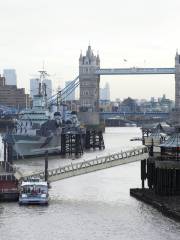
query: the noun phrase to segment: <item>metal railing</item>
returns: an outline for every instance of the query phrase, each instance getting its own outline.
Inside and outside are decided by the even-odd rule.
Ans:
[[[95,171],[120,165],[123,164],[135,161],[139,161],[145,159],[149,156],[147,147],[142,146],[144,147],[138,147],[134,149],[109,155],[81,162],[76,163],[72,163],[68,165],[54,169],[48,170],[48,178],[50,182],[53,181],[61,180],[62,179],[79,175]],[[45,172],[43,171],[36,173],[31,173],[33,174],[27,176],[23,176],[23,180],[27,180],[33,177],[39,177],[43,179],[45,178]]]

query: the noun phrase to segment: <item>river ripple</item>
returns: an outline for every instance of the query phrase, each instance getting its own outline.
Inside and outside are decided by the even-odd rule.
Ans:
[[[33,206],[28,207],[20,206],[16,203],[0,203],[0,240],[22,240],[57,240],[99,240],[97,239],[106,240],[131,240],[150,240],[154,239],[163,240],[172,240],[179,239],[180,228],[180,224],[164,216],[150,206],[136,200],[129,195],[129,188],[140,186],[140,164],[137,162],[117,167],[68,179],[53,183],[49,192],[51,197],[49,207]],[[141,133],[139,128],[107,128],[104,136],[106,147],[104,151],[91,152],[84,154],[83,159],[89,159],[96,156],[105,155],[135,146],[141,144],[138,142],[130,142],[129,139],[136,136],[140,137]],[[16,165],[20,167],[23,171],[29,172],[38,169],[43,169],[44,165],[43,159],[28,159],[25,164],[24,161],[17,161]],[[61,159],[57,158],[50,158],[49,163],[50,168],[69,163],[72,159]]]

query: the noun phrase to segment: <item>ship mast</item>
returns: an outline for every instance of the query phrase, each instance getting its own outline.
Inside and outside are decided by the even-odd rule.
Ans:
[[[47,72],[46,70],[45,72],[44,65],[44,60],[43,62],[43,69],[38,71],[40,74],[40,83],[39,90],[43,96],[45,100],[45,105],[46,109],[48,105],[47,102],[47,86],[44,80],[48,77],[46,76],[49,76]]]

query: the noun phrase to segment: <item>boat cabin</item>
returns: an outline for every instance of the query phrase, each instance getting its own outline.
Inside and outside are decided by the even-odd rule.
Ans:
[[[23,182],[22,182],[20,191],[19,202],[21,204],[47,204],[48,202],[48,186],[47,182],[41,181],[31,180],[33,181]]]

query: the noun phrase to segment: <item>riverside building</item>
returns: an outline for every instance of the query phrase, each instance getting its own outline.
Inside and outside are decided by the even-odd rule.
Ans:
[[[7,85],[6,82],[6,78],[0,75],[0,105],[7,106],[7,107],[11,107],[19,109],[22,109],[26,107],[30,107],[30,101],[29,94],[26,94],[24,88],[17,88],[17,86],[15,85]]]

